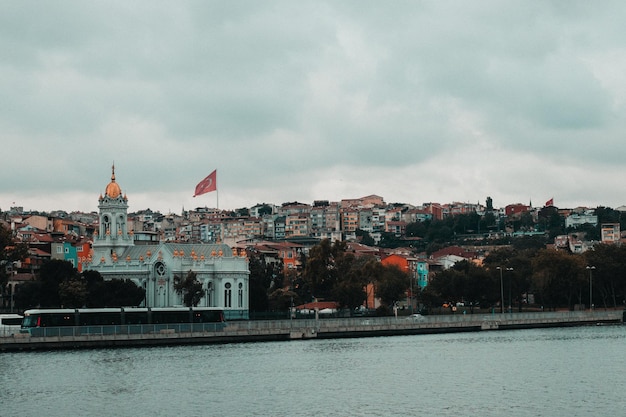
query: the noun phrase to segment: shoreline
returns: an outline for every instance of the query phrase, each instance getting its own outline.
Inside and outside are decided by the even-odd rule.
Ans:
[[[533,328],[568,327],[591,325],[620,324],[624,322],[625,311],[595,311],[587,312],[508,313],[500,314],[481,314],[410,317],[371,317],[336,319],[331,318],[265,321],[241,321],[229,322],[225,330],[209,332],[176,332],[173,328],[154,333],[134,334],[78,334],[71,336],[32,337],[26,334],[19,334],[9,337],[0,337],[0,352],[134,347],[263,342],[320,339],[335,339],[465,332],[532,329]]]

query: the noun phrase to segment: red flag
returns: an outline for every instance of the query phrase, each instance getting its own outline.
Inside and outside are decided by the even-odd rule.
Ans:
[[[554,202],[552,197],[551,199],[550,199],[545,203],[545,207],[550,207],[554,205]]]
[[[199,182],[195,188],[194,197],[213,191],[216,191],[217,187],[216,186],[216,170],[215,170],[205,178],[200,182]]]

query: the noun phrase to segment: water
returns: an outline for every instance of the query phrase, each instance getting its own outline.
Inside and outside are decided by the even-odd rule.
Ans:
[[[348,339],[196,346],[6,353],[0,353],[0,416],[241,416],[468,416],[621,416],[626,408],[626,379],[623,375],[626,365],[626,326],[593,326],[587,327]]]

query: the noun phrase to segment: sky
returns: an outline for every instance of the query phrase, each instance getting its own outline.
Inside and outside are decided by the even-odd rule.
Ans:
[[[626,2],[620,1],[407,1],[121,1],[0,1],[0,211],[17,205],[27,210],[97,211],[98,199],[110,181],[113,163],[117,182],[127,196],[130,212],[149,208],[171,214],[198,207],[240,208],[262,203],[331,201],[377,194],[390,203],[460,202],[483,203],[491,196],[495,207],[518,203],[540,206],[553,197],[555,207],[617,207],[626,204],[626,24]],[[193,198],[195,184],[217,169],[217,191]]]

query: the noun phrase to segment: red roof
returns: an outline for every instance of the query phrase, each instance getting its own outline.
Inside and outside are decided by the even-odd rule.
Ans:
[[[313,302],[304,304],[297,306],[296,305],[296,309],[309,309],[311,310],[318,309],[320,310],[328,308],[331,309],[337,309],[339,305],[337,302],[331,301],[320,301],[316,302]]]
[[[468,259],[472,259],[477,257],[477,253],[472,251],[468,251],[460,247],[456,246],[451,246],[442,249],[431,254],[431,258],[434,259],[440,258],[449,255],[454,255]]]

